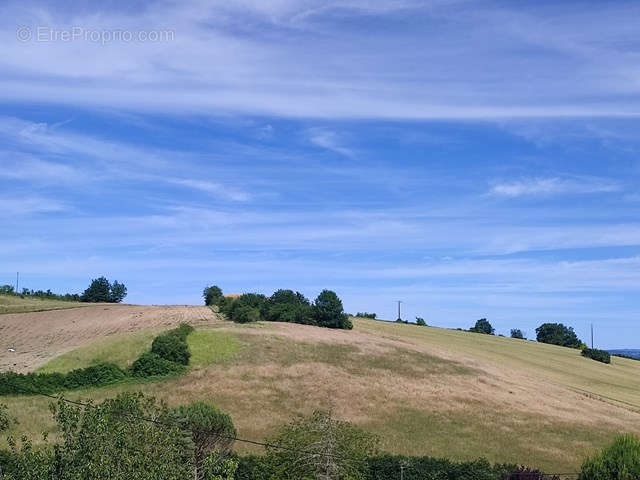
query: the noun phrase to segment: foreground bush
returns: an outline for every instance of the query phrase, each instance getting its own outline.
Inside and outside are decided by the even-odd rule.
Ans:
[[[373,480],[400,478],[401,466],[404,467],[403,476],[405,480],[441,479],[446,480],[502,480],[517,468],[515,465],[497,464],[493,465],[484,459],[466,462],[455,462],[444,458],[422,457],[409,457],[393,455],[381,455],[369,459],[369,466],[366,478]]]
[[[366,479],[367,461],[369,457],[377,452],[378,440],[375,436],[348,423],[333,418],[329,412],[316,411],[312,416],[296,420],[280,429],[278,433],[269,443],[277,447],[268,447],[265,465],[272,469],[272,479],[313,479],[317,478]]]
[[[217,409],[214,405],[204,402],[194,402],[194,403],[176,408],[172,414],[184,428],[191,431],[191,437],[194,447],[195,478],[207,478],[204,474],[207,469],[211,472],[218,467],[211,457],[211,453],[224,454],[229,453],[233,445],[236,434],[236,430],[230,415]],[[224,460],[219,458],[215,459]]]
[[[612,444],[602,450],[602,452],[587,459],[582,466],[579,480],[636,480],[640,478],[640,439],[634,435],[623,435],[616,438]]]
[[[611,357],[610,353],[604,350],[595,349],[587,348],[582,348],[581,355],[603,363],[610,364],[611,362]]]
[[[510,479],[511,473],[518,470],[515,465],[501,464],[491,464],[483,459],[464,462],[457,462],[442,458],[426,457],[411,457],[386,454],[369,456],[363,464],[350,477],[337,475],[333,478],[368,480],[389,480],[402,478],[406,480],[503,480]],[[272,456],[260,456],[250,455],[239,457],[235,480],[261,480],[313,478],[324,478],[315,476],[301,476],[295,469],[290,475],[278,476],[279,466],[276,459]],[[555,480],[545,476],[545,480]],[[543,477],[533,477],[538,480]]]
[[[125,393],[96,405],[78,406],[70,405],[61,400],[53,408],[54,418],[58,426],[60,442],[53,445],[47,443],[35,451],[27,440],[19,446],[12,442],[10,454],[2,457],[0,467],[6,480],[108,480],[182,480],[193,478],[193,445],[179,425],[170,423],[171,418],[166,407],[157,404],[153,398],[145,397],[141,394]],[[143,420],[150,419],[158,423]]]

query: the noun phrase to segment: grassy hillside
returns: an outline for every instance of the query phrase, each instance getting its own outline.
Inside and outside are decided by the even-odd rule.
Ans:
[[[581,357],[576,350],[511,339],[433,328],[357,319],[353,331],[337,331],[292,324],[262,324],[240,325],[222,323],[197,329],[188,339],[193,355],[189,374],[165,381],[122,385],[67,394],[67,398],[104,398],[125,390],[142,390],[174,404],[207,398],[231,413],[242,437],[262,439],[295,415],[319,408],[333,408],[336,414],[381,435],[384,450],[397,453],[446,456],[459,460],[484,456],[493,461],[527,463],[552,471],[576,471],[583,457],[622,431],[640,432],[640,362],[615,357],[609,366]],[[147,347],[157,329],[122,334],[61,355],[41,368],[45,371],[62,371],[111,359],[125,367]],[[12,430],[13,435],[23,432],[36,436],[52,428],[46,398],[1,398],[19,418],[20,425]],[[238,444],[239,451],[254,448]]]
[[[86,303],[34,298],[28,297],[22,298],[18,296],[6,295],[0,295],[0,314],[15,313],[23,313],[44,311],[79,307],[89,305]]]

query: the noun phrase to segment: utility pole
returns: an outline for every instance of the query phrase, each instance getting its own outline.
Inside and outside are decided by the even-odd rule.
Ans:
[[[17,272],[16,275],[16,282],[15,293],[18,294],[19,292],[19,272]]]
[[[593,323],[591,323],[591,347],[593,350],[594,346],[594,342],[593,337],[594,339],[593,330]]]
[[[401,320],[401,305],[402,301],[398,300],[397,302],[398,306],[398,320]]]

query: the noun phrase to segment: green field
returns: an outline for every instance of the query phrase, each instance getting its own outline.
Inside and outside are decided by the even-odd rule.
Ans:
[[[18,296],[6,295],[0,295],[0,314],[15,313],[24,313],[73,308],[90,305],[86,303],[34,298],[28,297],[22,298]]]
[[[338,416],[356,423],[380,435],[385,451],[404,454],[446,456],[455,459],[470,459],[483,456],[492,461],[530,464],[548,471],[576,471],[584,456],[608,442],[619,432],[640,432],[640,362],[615,357],[609,366],[581,357],[578,350],[458,331],[357,319],[351,333],[290,324],[263,324],[241,325],[222,323],[198,329],[187,338],[193,355],[187,375],[156,382],[130,383],[66,394],[67,398],[103,398],[127,390],[140,390],[175,404],[201,399],[210,400],[231,413],[242,438],[263,439],[297,414],[307,414],[318,408],[332,408]],[[109,360],[126,367],[148,346],[158,330],[145,330],[113,337],[62,355],[42,367],[40,371],[64,371]],[[21,423],[9,432],[14,436],[24,432],[37,437],[44,431],[54,434],[46,398],[30,397],[16,398],[4,397],[0,401],[7,404]],[[254,451],[254,447],[236,444],[239,451]]]

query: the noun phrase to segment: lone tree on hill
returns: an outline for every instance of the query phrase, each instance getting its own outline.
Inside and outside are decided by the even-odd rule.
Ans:
[[[492,326],[486,318],[484,318],[477,321],[474,327],[473,327],[468,330],[471,332],[493,335],[495,331]]]
[[[217,305],[221,298],[223,298],[223,292],[218,286],[214,285],[207,287],[203,290],[203,296],[206,306]]]
[[[510,334],[511,338],[518,339],[525,339],[525,336],[522,330],[517,328],[513,328],[515,329],[511,329]]]
[[[565,326],[561,323],[544,323],[536,329],[537,341],[539,342],[574,348],[580,348],[583,344],[575,333],[572,327]]]
[[[125,285],[115,280],[112,285],[106,277],[101,277],[92,280],[90,285],[83,293],[81,297],[81,301],[86,302],[120,303],[127,294],[127,289]]]
[[[344,312],[343,305],[336,293],[330,290],[323,290],[315,300],[313,308],[313,317],[317,325],[323,327],[345,329],[352,329],[352,323],[349,319],[347,314]]]

